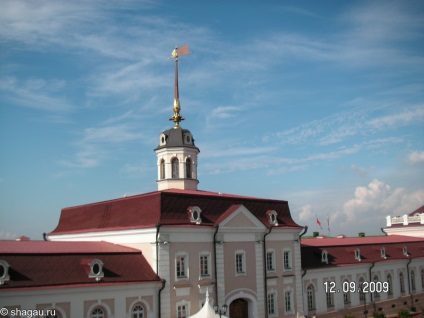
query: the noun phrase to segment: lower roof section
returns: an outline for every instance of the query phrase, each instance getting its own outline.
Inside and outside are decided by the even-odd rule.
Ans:
[[[138,250],[106,242],[62,242],[40,241],[0,241],[0,265],[4,274],[0,287],[0,291],[5,290],[27,288],[80,286],[85,285],[97,286],[115,284],[160,282],[159,278],[154,272],[140,251]]]

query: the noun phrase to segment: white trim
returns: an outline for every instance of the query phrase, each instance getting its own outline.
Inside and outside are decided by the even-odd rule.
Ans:
[[[89,308],[87,312],[87,318],[91,318],[91,314],[92,310],[96,308],[97,307],[102,307],[105,311],[106,309],[106,317],[108,318],[112,318],[114,317],[111,310],[108,305],[100,300],[98,300],[98,301],[92,304]]]
[[[293,296],[294,292],[292,287],[288,286],[283,290],[284,294],[284,314],[286,315],[293,314],[294,312],[294,300]],[[289,296],[290,305],[290,309],[288,312],[286,309],[286,294],[287,292],[290,293]]]
[[[267,312],[269,317],[278,317],[278,297],[277,292],[275,289],[271,289],[267,294],[266,305]],[[273,295],[274,309],[273,307],[274,313],[269,313],[269,308],[268,297],[271,295]]]
[[[275,249],[271,248],[268,248],[266,252],[266,271],[267,273],[276,272],[276,256]],[[269,269],[268,268],[268,253],[272,253],[271,267],[273,268]]]
[[[199,280],[206,279],[208,279],[212,277],[212,273],[211,258],[211,252],[209,251],[201,251],[199,254],[199,259],[198,257],[199,263]],[[203,256],[207,256],[207,260],[208,274],[206,275],[202,275],[201,272],[202,271],[201,264],[201,257]]]
[[[190,301],[183,299],[175,304],[175,317],[178,318],[178,307],[181,306],[186,306],[186,316],[187,318],[190,317],[191,313],[190,310],[191,305]]]
[[[125,230],[126,229],[118,230],[100,231],[79,233],[67,234],[54,234],[48,235],[48,239],[52,241],[105,241],[115,243],[144,243],[155,242],[156,236],[156,230],[155,226],[150,228],[137,229]]]
[[[283,251],[283,271],[285,272],[292,271],[294,270],[293,266],[292,253],[292,249],[290,248],[284,248]],[[288,266],[290,267],[286,267],[285,256],[287,252],[288,254]]]
[[[236,250],[234,254],[235,268],[234,266],[235,271],[235,275],[236,277],[241,276],[245,276],[247,275],[246,260],[246,252],[243,250]],[[242,261],[241,265],[242,267],[242,271],[240,272],[238,271],[237,264],[237,255],[241,255],[242,257],[241,261]]]
[[[127,313],[129,318],[131,317],[133,308],[135,305],[140,303],[144,307],[145,313],[144,313],[146,318],[150,316],[151,310],[151,309],[147,301],[146,301],[139,296],[139,298],[133,301],[129,306],[129,308],[127,308]]]
[[[175,267],[175,281],[178,281],[189,280],[189,255],[187,252],[183,251],[180,251],[175,253],[175,257],[174,261]],[[181,257],[185,258],[184,259],[184,266],[185,276],[178,277],[177,270],[177,259]]]
[[[229,307],[231,303],[235,300],[239,298],[242,298],[248,300],[248,302],[249,316],[245,318],[258,317],[259,317],[257,311],[257,306],[258,306],[256,297],[257,297],[256,293],[252,290],[243,288],[241,289],[237,289],[226,295],[227,299],[225,303],[228,307]]]
[[[266,230],[266,226],[243,205],[242,205],[234,211],[228,216],[223,220],[219,223],[221,232],[227,230],[236,231],[240,230],[249,231],[255,230],[260,231],[264,231]],[[252,223],[252,227],[247,227],[243,226],[242,228],[238,227],[231,226],[231,227],[226,226],[229,222],[235,218],[238,214],[242,214],[246,216]],[[264,213],[266,212],[265,210]]]

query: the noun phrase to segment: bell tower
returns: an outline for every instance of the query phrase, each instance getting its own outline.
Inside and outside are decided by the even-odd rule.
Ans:
[[[174,127],[161,133],[158,147],[154,149],[157,156],[158,178],[158,190],[175,189],[197,190],[197,186],[199,182],[197,178],[197,158],[200,151],[195,145],[193,136],[190,131],[181,127],[180,122],[184,119],[180,113],[181,109],[179,98],[178,75],[178,58],[186,54],[190,54],[188,46],[184,46],[179,48],[177,46],[173,51],[171,56],[175,63],[174,103],[173,109],[174,113],[170,120],[174,122]]]

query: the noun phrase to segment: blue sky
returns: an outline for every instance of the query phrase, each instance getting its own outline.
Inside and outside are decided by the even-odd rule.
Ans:
[[[199,189],[211,191],[287,200],[294,218],[300,225],[309,225],[309,231],[321,231],[316,224],[316,215],[324,225],[323,233],[327,234],[326,219],[330,215],[331,234],[380,234],[387,215],[402,215],[424,205],[424,3],[419,1],[32,1],[5,1],[0,4],[0,202],[0,238],[13,239],[22,234],[38,239],[55,228],[62,208],[157,190],[156,156],[153,150],[158,144],[160,132],[173,126],[167,119],[172,115],[174,65],[168,58],[175,45],[189,45],[192,54],[181,58],[179,66],[181,113],[186,119],[181,125],[191,131],[201,152],[199,159]]]

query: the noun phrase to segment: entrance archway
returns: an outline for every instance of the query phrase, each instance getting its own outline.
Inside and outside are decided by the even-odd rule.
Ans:
[[[232,318],[245,318],[249,316],[248,313],[248,301],[242,298],[238,298],[231,302],[231,303],[229,307],[229,317]]]

